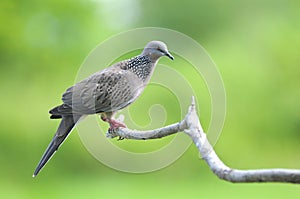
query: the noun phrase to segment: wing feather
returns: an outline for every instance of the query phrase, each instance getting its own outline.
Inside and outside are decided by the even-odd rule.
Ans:
[[[119,110],[127,106],[133,102],[139,95],[144,88],[144,84],[135,74],[130,71],[114,67],[110,67],[95,74],[79,82],[66,90],[62,97],[63,105],[59,106],[57,110],[62,114],[70,114],[74,113],[79,114],[91,114],[105,112],[111,112]]]

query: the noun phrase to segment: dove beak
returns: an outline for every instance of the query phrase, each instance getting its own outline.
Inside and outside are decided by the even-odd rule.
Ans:
[[[166,53],[164,54],[172,60],[174,60],[174,58],[169,52],[164,52]]]

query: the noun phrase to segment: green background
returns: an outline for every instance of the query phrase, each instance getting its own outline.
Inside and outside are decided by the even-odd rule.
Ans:
[[[168,0],[156,1],[136,0],[110,1],[106,0],[80,1],[62,0],[28,1],[2,0],[0,4],[0,64],[0,89],[1,93],[0,140],[0,198],[184,198],[298,198],[300,194],[300,185],[270,183],[266,184],[233,184],[219,180],[199,157],[193,144],[182,157],[170,166],[159,171],[143,174],[131,174],[119,172],[105,166],[93,158],[83,146],[75,130],[41,173],[34,180],[31,176],[39,159],[55,131],[59,121],[50,121],[48,110],[61,102],[60,98],[65,89],[73,84],[80,65],[91,50],[98,44],[116,33],[138,27],[154,26],[174,29],[188,35],[203,45],[217,65],[224,82],[227,98],[227,113],[224,128],[215,149],[223,161],[231,167],[245,169],[282,167],[287,168],[299,168],[300,133],[300,53],[300,1],[292,0],[240,1],[236,0],[224,1],[178,1]],[[149,87],[137,102],[132,107],[137,123],[142,126],[150,122],[145,102],[149,108],[153,103],[167,104],[167,124],[180,120],[174,96],[169,96],[158,89]],[[144,144],[138,141],[123,141],[116,144],[129,150],[142,151],[160,147],[172,138],[167,138],[161,141],[148,141]],[[208,126],[211,108],[208,94],[204,92],[200,107],[204,130]],[[187,77],[192,74],[179,58],[173,62],[163,58],[162,62],[180,69]],[[107,124],[100,123],[103,128],[107,128]]]

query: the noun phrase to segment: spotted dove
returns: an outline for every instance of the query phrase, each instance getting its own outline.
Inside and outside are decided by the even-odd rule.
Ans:
[[[136,100],[142,92],[149,81],[149,80],[160,57],[166,56],[173,60],[173,56],[169,53],[166,45],[160,41],[151,41],[146,46],[140,55],[117,63],[101,71],[97,72],[66,90],[62,97],[63,104],[54,108],[49,111],[51,119],[61,119],[61,121],[55,135],[44,153],[33,175],[34,178],[48,161],[67,137],[77,122],[86,115],[95,114],[99,114],[102,120],[110,124],[110,131],[122,127],[127,127],[119,121],[113,119],[113,115],[118,111],[126,107]]]

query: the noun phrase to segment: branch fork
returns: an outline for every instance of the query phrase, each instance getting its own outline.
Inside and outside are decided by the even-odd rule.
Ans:
[[[292,169],[280,169],[276,168],[272,169],[241,170],[231,168],[224,164],[220,159],[209,142],[205,133],[204,132],[197,114],[196,109],[194,97],[192,97],[192,101],[190,106],[188,112],[183,120],[177,123],[153,130],[143,131],[132,130],[125,128],[119,128],[113,131],[107,132],[106,136],[109,138],[113,138],[118,137],[124,139],[132,139],[139,140],[156,139],[168,136],[179,132],[183,132],[189,136],[193,141],[199,152],[202,158],[208,165],[215,175],[217,175],[220,179],[231,182],[236,183],[264,182],[271,182],[294,183],[300,184],[300,170]]]

